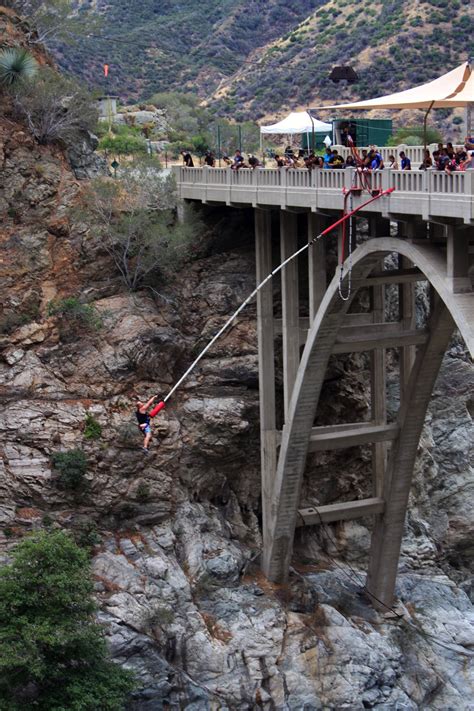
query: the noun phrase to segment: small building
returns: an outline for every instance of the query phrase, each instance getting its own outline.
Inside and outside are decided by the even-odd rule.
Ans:
[[[113,118],[117,113],[117,104],[118,96],[101,96],[96,99],[96,102],[99,113],[99,117],[104,119]]]

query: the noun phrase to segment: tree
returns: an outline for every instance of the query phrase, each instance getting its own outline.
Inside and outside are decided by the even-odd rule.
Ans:
[[[48,67],[44,67],[38,72],[34,82],[30,81],[21,86],[15,96],[14,102],[17,115],[26,123],[30,131],[40,144],[59,142],[68,145],[77,141],[88,131],[92,130],[97,123],[98,113],[88,92],[81,87],[74,81],[58,74]]]
[[[4,86],[10,88],[17,86],[33,78],[37,71],[38,65],[35,59],[27,50],[20,48],[12,48],[0,51],[0,86]]]
[[[191,254],[199,249],[202,225],[195,216],[180,224],[175,221],[174,210],[176,203],[174,180],[171,176],[163,176],[156,163],[145,161],[136,162],[121,170],[119,180],[98,178],[92,182],[84,195],[80,210],[81,219],[86,220],[93,232],[99,237],[101,246],[110,254],[126,286],[132,291],[145,286],[152,275],[166,277],[180,267]]]
[[[107,658],[106,646],[101,627],[92,619],[96,607],[92,597],[93,588],[86,552],[77,546],[69,535],[61,531],[49,531],[29,536],[16,546],[12,562],[0,571],[0,710],[5,711],[22,711],[27,708],[42,711],[118,711],[122,709],[126,696],[134,686],[131,673],[119,667]]]

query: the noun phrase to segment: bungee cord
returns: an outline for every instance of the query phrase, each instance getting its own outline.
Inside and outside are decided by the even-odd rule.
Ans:
[[[286,259],[264,278],[241,304],[212,338],[175,384],[164,398],[150,414],[159,412],[191,373],[204,356],[221,336],[233,323],[237,317],[263,287],[290,262],[308,249],[317,241],[341,225],[345,224],[347,220],[351,219],[353,215],[376,200],[393,192],[395,188],[392,187],[379,193],[355,208],[351,205],[352,209],[335,222],[309,241]],[[352,247],[350,247],[351,253],[349,264],[350,269],[352,266]],[[350,229],[350,241],[352,244],[352,226]],[[343,261],[341,267],[341,281],[343,274]],[[347,300],[349,296],[344,297],[340,290],[341,297]]]

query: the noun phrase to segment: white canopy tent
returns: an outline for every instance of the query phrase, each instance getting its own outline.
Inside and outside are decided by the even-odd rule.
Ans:
[[[319,133],[332,131],[332,124],[323,122],[311,117],[307,111],[301,112],[292,112],[284,119],[274,124],[260,127],[261,134],[296,134],[311,133],[313,130]]]
[[[431,109],[436,108],[471,107],[474,103],[474,71],[471,63],[467,61],[454,69],[432,81],[401,92],[382,96],[374,99],[343,104],[317,107],[317,109],[363,109],[367,110],[376,109],[426,109],[424,124],[426,130],[426,120]],[[470,131],[470,126],[466,124],[466,130]]]
[[[303,134],[307,134],[307,145],[310,146],[310,136],[316,133],[328,133],[332,135],[332,124],[324,122],[312,117],[306,110],[299,112],[292,112],[284,119],[274,124],[260,127],[261,145],[261,151],[263,156],[263,136],[270,134],[284,134],[288,135]]]

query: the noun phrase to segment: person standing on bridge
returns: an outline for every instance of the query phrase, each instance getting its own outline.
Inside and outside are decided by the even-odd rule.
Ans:
[[[143,436],[144,436],[143,447],[144,452],[148,454],[149,450],[149,446],[152,434],[150,419],[154,417],[165,407],[165,403],[161,400],[149,413],[148,411],[158,397],[157,394],[145,402],[138,400],[136,402],[136,416],[139,429]]]
[[[405,152],[401,151],[399,154],[401,160],[400,163],[400,169],[405,171],[410,170],[411,170],[411,163],[410,159],[406,156]]]
[[[189,150],[182,150],[181,153],[183,160],[183,164],[187,167],[194,167],[194,163],[192,157],[192,156]]]

